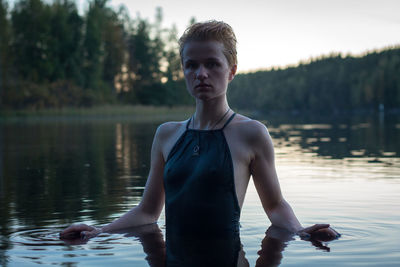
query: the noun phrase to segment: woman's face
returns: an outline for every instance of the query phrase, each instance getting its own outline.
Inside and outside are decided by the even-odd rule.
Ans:
[[[197,99],[208,100],[225,95],[228,84],[234,77],[236,70],[236,65],[229,67],[228,62],[223,52],[223,44],[217,41],[189,41],[184,47],[182,54],[182,61],[184,74],[187,88],[190,94]]]

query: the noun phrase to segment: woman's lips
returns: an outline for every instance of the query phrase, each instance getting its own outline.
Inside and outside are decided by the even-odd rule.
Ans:
[[[195,87],[197,89],[207,89],[211,88],[211,85],[207,84],[200,84]]]

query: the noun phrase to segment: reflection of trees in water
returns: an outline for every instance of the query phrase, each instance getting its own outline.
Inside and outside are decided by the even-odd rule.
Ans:
[[[12,248],[9,240],[8,236],[10,232],[10,215],[11,213],[10,206],[7,200],[9,197],[10,192],[6,190],[4,178],[3,163],[3,152],[4,148],[3,133],[3,126],[4,125],[0,124],[0,266],[7,266],[8,258],[7,254],[7,250]]]
[[[16,217],[20,226],[37,227],[47,225],[56,221],[61,224],[79,220],[91,219],[99,221],[110,220],[106,217],[120,212],[135,204],[141,196],[149,166],[144,163],[149,152],[143,154],[141,146],[148,150],[149,145],[143,143],[151,143],[153,126],[139,128],[135,125],[100,122],[76,121],[72,122],[43,122],[31,124],[27,123],[2,125],[1,153],[5,155],[2,161],[0,185],[1,216],[0,221],[3,226],[5,221]],[[128,197],[133,195],[137,196],[137,200]],[[14,213],[8,210],[13,207]]]
[[[293,147],[300,146],[303,152],[310,152],[315,153],[320,156],[337,159],[360,157],[375,157],[377,162],[382,157],[391,157],[400,155],[400,142],[397,137],[399,131],[396,127],[400,118],[399,116],[382,116],[377,114],[366,116],[352,116],[336,118],[322,119],[315,119],[312,123],[303,124],[300,118],[298,123],[287,123],[283,120],[274,121],[269,127],[272,137],[276,140],[276,144],[281,147]]]
[[[129,128],[127,124],[116,123],[116,143],[115,147],[116,157],[116,161],[118,165],[118,168],[122,170],[123,175],[128,177],[131,175],[132,167],[137,170],[138,166],[138,162],[137,147],[136,140],[131,140],[129,134]]]

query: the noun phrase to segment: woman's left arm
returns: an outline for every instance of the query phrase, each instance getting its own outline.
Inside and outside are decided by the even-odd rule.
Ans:
[[[255,120],[252,126],[253,130],[251,145],[253,152],[253,157],[250,164],[250,171],[257,191],[264,209],[272,224],[298,234],[305,239],[315,237],[319,239],[329,240],[337,238],[339,234],[327,224],[317,224],[313,226],[305,228],[301,225],[288,202],[283,198],[275,168],[274,151],[272,140],[265,125]]]

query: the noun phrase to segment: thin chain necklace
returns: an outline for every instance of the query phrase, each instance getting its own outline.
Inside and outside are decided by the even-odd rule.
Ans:
[[[226,114],[228,114],[229,110],[230,110],[232,109],[228,107],[228,108],[222,117],[218,120],[216,124],[213,124],[215,125],[208,130],[210,130],[214,129],[218,124],[219,123],[225,118]],[[192,126],[194,130],[194,118],[195,120],[194,115],[193,113],[192,118]]]
[[[197,156],[199,155],[200,149],[200,138],[198,133],[198,144],[194,146],[193,150],[193,154],[191,155]],[[223,120],[230,110],[229,106],[227,110],[224,114],[209,130],[211,130],[213,129]],[[194,113],[192,116],[192,126],[194,129]]]

